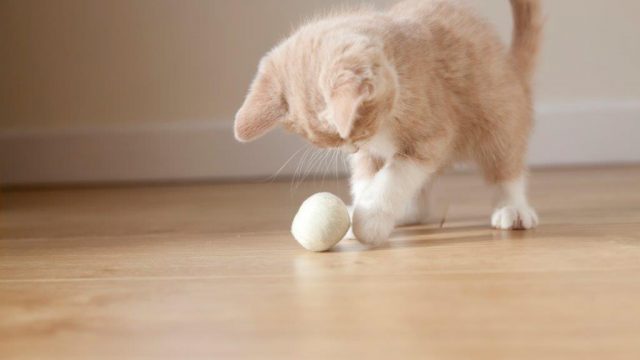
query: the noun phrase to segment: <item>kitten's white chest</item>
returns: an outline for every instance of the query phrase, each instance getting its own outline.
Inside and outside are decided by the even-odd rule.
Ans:
[[[397,152],[397,147],[394,139],[391,133],[388,129],[381,128],[374,136],[361,146],[362,149],[368,152],[372,155],[378,157],[388,160],[392,158]]]

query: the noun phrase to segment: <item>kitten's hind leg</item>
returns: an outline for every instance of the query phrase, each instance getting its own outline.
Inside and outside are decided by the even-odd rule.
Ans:
[[[493,214],[491,218],[491,223],[494,228],[505,230],[526,230],[534,228],[538,225],[538,217],[535,211],[529,204],[526,191],[527,191],[526,170],[520,157],[513,157],[507,161],[493,161],[484,164],[483,168],[488,181],[497,187],[496,197]]]
[[[535,211],[529,204],[527,197],[526,160],[528,136],[530,125],[530,114],[508,109],[503,112],[512,114],[512,119],[493,122],[501,125],[496,127],[493,132],[487,135],[482,146],[476,153],[480,155],[478,160],[489,183],[497,186],[497,195],[494,212],[491,218],[491,223],[494,228],[505,230],[525,230],[535,228],[538,223],[538,217]],[[514,123],[509,125],[508,121]]]
[[[529,205],[526,194],[526,177],[522,175],[515,179],[510,181],[504,181],[497,184],[498,188],[498,197],[495,209],[491,219],[492,226],[497,229],[510,230],[526,230],[534,228],[538,225],[538,217],[534,209]]]
[[[529,204],[526,192],[527,188],[526,173],[523,156],[514,156],[506,161],[501,161],[497,160],[487,163],[483,167],[488,180],[497,187],[497,190],[494,210],[491,220],[492,226],[497,229],[508,230],[526,230],[534,228],[538,225],[538,217],[535,211]]]

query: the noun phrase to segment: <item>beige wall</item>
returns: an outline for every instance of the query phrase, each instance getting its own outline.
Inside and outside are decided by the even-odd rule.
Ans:
[[[640,62],[640,2],[633,0],[604,1],[600,0],[543,0],[547,20],[546,25],[546,37],[537,82],[540,101],[544,103],[561,103],[581,101],[617,101],[640,100],[640,71],[637,66]],[[505,37],[511,34],[511,19],[506,0],[481,1],[483,13],[499,26],[500,31]]]
[[[343,0],[186,0],[55,0],[3,0],[0,5],[0,129],[52,129],[87,128],[136,124],[206,121],[230,121],[243,96],[260,56],[304,16]],[[538,82],[541,102],[562,103],[579,101],[640,100],[640,40],[640,2],[633,0],[604,1],[600,0],[547,0],[548,24],[546,49]],[[506,37],[510,32],[510,15],[507,0],[491,0],[478,3]]]

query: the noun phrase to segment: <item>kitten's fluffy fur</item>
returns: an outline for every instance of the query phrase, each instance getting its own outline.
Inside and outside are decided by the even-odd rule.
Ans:
[[[529,229],[537,225],[537,215],[528,204],[525,193],[525,159],[528,139],[532,126],[532,105],[530,84],[541,35],[539,0],[512,0],[515,28],[512,46],[506,49],[491,26],[455,0],[411,0],[400,3],[388,11],[362,10],[329,16],[303,26],[264,57],[246,100],[236,117],[235,134],[239,141],[251,141],[279,124],[321,147],[341,147],[352,152],[353,233],[362,243],[376,245],[385,242],[395,225],[421,222],[425,219],[428,188],[433,176],[454,162],[471,160],[479,164],[489,182],[499,186],[499,200],[492,218],[493,227],[504,229]]]

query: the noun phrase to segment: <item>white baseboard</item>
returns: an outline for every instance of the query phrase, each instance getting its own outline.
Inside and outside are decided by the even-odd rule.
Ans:
[[[640,163],[640,101],[631,101],[619,102],[608,101],[553,105],[543,105],[538,108],[536,126],[530,149],[530,164],[539,166],[579,164]]]
[[[252,144],[239,144],[233,139],[231,122],[221,123],[196,123],[128,128],[61,131],[24,131],[4,132],[0,134],[0,185],[110,182],[215,180],[268,177],[275,174],[291,155],[306,145],[299,138],[278,131]],[[584,103],[541,106],[538,111],[537,124],[530,152],[531,165],[595,164],[640,162],[640,102],[590,102]],[[281,171],[280,176],[291,176],[295,171],[300,154]],[[306,168],[310,174],[321,170],[317,169]],[[335,171],[333,163],[328,171]]]

